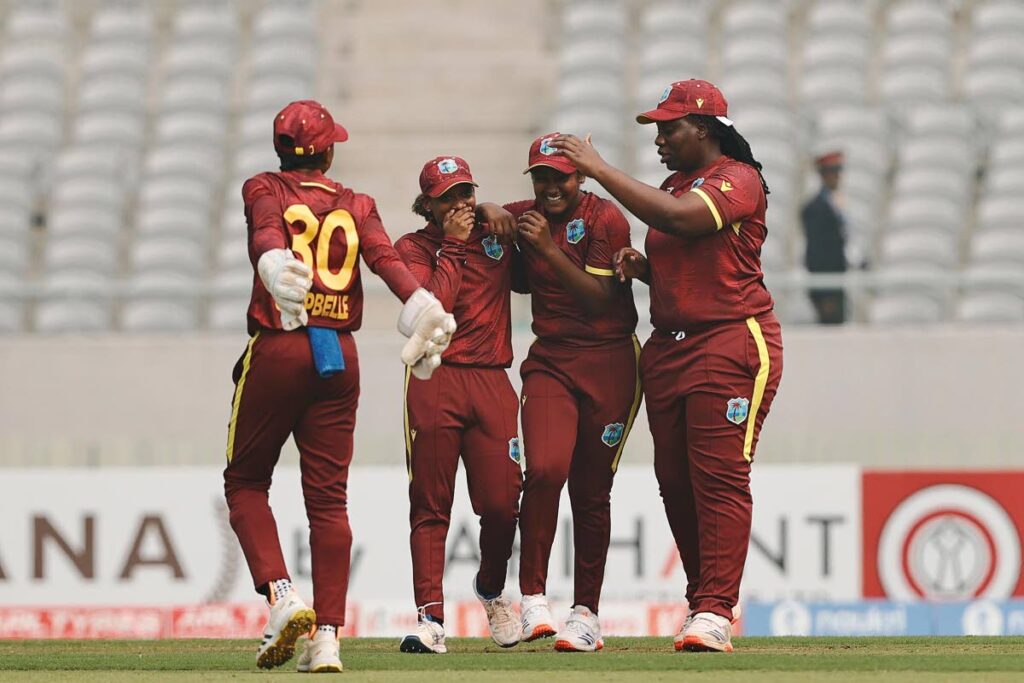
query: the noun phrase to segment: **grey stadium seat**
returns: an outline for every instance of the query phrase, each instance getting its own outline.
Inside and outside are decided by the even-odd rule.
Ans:
[[[225,85],[222,80],[216,77],[196,76],[187,76],[179,78],[170,79],[163,88],[161,101],[164,112],[186,110],[195,111],[218,112],[226,111],[230,95],[225,90]]]
[[[259,118],[263,128],[263,137],[269,139],[269,132],[274,114],[290,102],[303,99],[311,99],[315,90],[313,79],[304,79],[293,77],[280,77],[274,76],[254,79],[249,82],[245,95],[246,112],[243,123],[248,120],[249,112],[271,110],[269,116]]]
[[[0,272],[11,274],[22,274],[28,269],[29,257],[28,241],[22,236],[0,233]]]
[[[136,272],[143,272],[151,270],[184,273],[194,276],[201,275],[206,271],[206,251],[203,246],[193,241],[172,236],[161,236],[159,237],[137,239],[132,248],[131,263]]]
[[[232,45],[213,42],[187,40],[174,43],[166,55],[163,65],[168,78],[174,79],[192,76],[216,77],[224,81],[230,81],[236,61]]]
[[[863,68],[852,66],[839,66],[811,70],[805,73],[800,83],[801,98],[814,107],[832,107],[838,105],[863,105],[866,97],[866,75]]]
[[[237,37],[239,30],[239,20],[232,3],[219,3],[215,4],[198,4],[188,5],[179,11],[173,22],[175,38],[200,39],[209,39],[224,42],[233,42]]]
[[[940,230],[950,233],[958,232],[962,225],[962,210],[951,200],[936,197],[926,198],[910,196],[911,197],[897,197],[890,206],[888,220],[889,231],[898,231],[916,229],[931,230]]]
[[[1019,68],[1011,66],[993,66],[968,70],[964,77],[964,89],[965,101],[975,108],[979,116],[996,119],[1001,109],[1024,102],[1024,75]]]
[[[54,5],[46,6],[41,3],[35,6],[28,4],[24,4],[11,12],[7,19],[6,32],[8,39],[34,40],[65,40],[69,31],[69,22],[66,14],[61,10],[60,5]]]
[[[912,109],[907,115],[907,124],[911,133],[915,135],[929,134],[966,137],[972,135],[976,126],[976,121],[972,111],[965,107],[960,107],[946,103],[939,105],[925,105]]]
[[[142,115],[147,109],[147,84],[143,78],[122,73],[106,75],[86,80],[81,83],[78,95],[78,107],[81,112],[103,111],[105,115],[110,112],[130,112]]]
[[[693,37],[705,37],[707,23],[706,6],[701,3],[693,3],[686,0],[661,0],[649,3],[640,14],[641,35],[646,39],[662,36],[667,36],[686,43]]]
[[[186,206],[208,208],[212,202],[214,188],[208,183],[198,178],[184,177],[171,177],[149,180],[143,183],[140,188],[138,198],[138,203],[146,208]]]
[[[0,72],[6,76],[29,75],[42,79],[50,79],[59,82],[63,80],[66,68],[66,54],[64,45],[58,42],[40,41],[8,43],[0,56]]]
[[[126,196],[126,186],[111,178],[97,177],[79,177],[58,185],[54,190],[52,196],[52,202],[56,205],[83,207],[92,207],[103,209],[119,210],[124,204]]]
[[[881,81],[881,93],[887,105],[901,107],[916,106],[922,103],[936,103],[945,101],[949,98],[950,84],[948,69],[944,67],[916,65],[907,67],[895,67],[884,72]]]
[[[307,38],[316,31],[317,25],[316,6],[312,1],[302,3],[290,3],[276,6],[270,5],[257,14],[253,23],[253,37],[256,44],[267,42],[297,42]]]
[[[123,111],[119,112],[96,111],[76,117],[74,124],[72,137],[76,142],[84,144],[100,144],[116,146],[129,149],[139,148],[145,136],[145,118],[137,113]]]
[[[925,168],[915,167],[897,170],[894,185],[894,196],[936,197],[950,199],[962,205],[972,198],[973,190],[973,179],[964,172],[939,166],[932,168]]]
[[[62,83],[38,78],[32,75],[24,75],[4,79],[3,87],[0,91],[0,111],[7,112],[15,110],[29,110],[35,112],[40,112],[53,116],[58,116],[62,115],[65,102],[64,88]]]
[[[751,0],[742,0],[727,7],[722,18],[724,34],[732,39],[737,40],[750,36],[780,35],[784,36],[786,31],[786,16],[779,6],[770,2],[755,2]]]
[[[68,269],[90,272],[94,271],[108,276],[117,272],[119,262],[117,247],[106,241],[93,239],[89,234],[67,239],[56,239],[48,241],[44,253],[44,264],[48,271]]]
[[[1024,231],[1024,207],[1021,203],[1019,197],[1009,196],[986,197],[979,203],[976,215],[976,230],[980,231],[997,230],[1009,230]]]
[[[935,68],[948,73],[953,53],[953,47],[950,38],[931,34],[913,34],[890,38],[883,50],[883,60],[886,71],[893,69],[903,69],[915,67]]]
[[[168,144],[154,148],[147,156],[144,162],[145,180],[163,177],[176,177],[195,178],[210,182],[217,182],[222,172],[223,152],[213,147],[198,145],[183,146]]]
[[[301,44],[297,46],[285,44],[258,48],[251,54],[250,69],[253,77],[280,76],[299,78],[309,78],[316,74],[317,69],[316,54],[311,44],[307,47]],[[614,47],[606,44],[605,47],[610,50]]]
[[[111,207],[101,208],[73,205],[62,207],[54,205],[46,219],[46,229],[51,240],[59,237],[74,236],[96,240],[101,240],[109,244],[116,244],[122,233],[122,217],[119,209]]]
[[[1024,164],[1017,166],[998,166],[991,168],[984,180],[984,189],[987,196],[992,196],[1000,194],[1015,194],[1019,196],[1024,196]]]
[[[952,13],[943,3],[930,0],[906,0],[891,5],[886,21],[886,26],[890,35],[911,34],[948,34],[952,31],[953,23]]]
[[[625,5],[618,3],[612,3],[597,1],[577,0],[566,7],[563,16],[563,31],[567,39],[571,42],[577,38],[602,37],[617,39],[624,36],[628,23],[628,17]]]
[[[957,265],[958,259],[956,242],[953,234],[918,228],[911,230],[906,230],[886,235],[882,243],[881,260],[886,266],[897,265],[914,265],[918,264],[931,265],[952,269]]]
[[[973,9],[971,20],[973,34],[978,35],[989,33],[1015,32],[1019,34],[1024,31],[1024,8],[1018,0],[991,0],[976,5]]]
[[[141,77],[145,78],[152,52],[148,44],[139,42],[117,43],[109,43],[105,42],[92,45],[86,51],[80,63],[82,79],[87,79],[110,75],[125,75],[136,78]]]
[[[911,138],[899,148],[899,158],[904,168],[915,166],[923,168],[932,168],[938,166],[959,169],[974,169],[976,165],[976,153],[969,141],[957,137],[943,136],[930,136],[926,138]]]
[[[188,207],[156,208],[147,210],[145,206],[140,208],[136,215],[136,226],[140,236],[145,235],[151,237],[162,236],[189,239],[200,244],[206,244],[209,240],[209,236],[211,222],[207,211]]]
[[[129,282],[129,298],[122,311],[122,326],[127,332],[157,332],[191,330],[197,328],[199,323],[198,292],[194,277],[181,273],[148,271],[134,275]]]
[[[173,112],[163,115],[158,119],[156,129],[156,136],[159,143],[171,143],[203,145],[209,145],[213,146],[223,144],[228,137],[227,122],[226,117],[218,113],[198,112]]]
[[[144,45],[150,42],[153,31],[153,16],[144,5],[137,4],[128,6],[114,5],[98,9],[93,15],[90,31],[91,39],[96,43],[139,43]]]
[[[857,35],[868,35],[871,31],[871,20],[868,8],[865,3],[855,0],[850,0],[843,2],[834,1],[814,2],[809,8],[807,14],[808,35],[822,35],[839,36],[852,34]]]
[[[881,326],[910,326],[937,323],[943,318],[942,305],[934,299],[923,295],[907,294],[884,294],[876,297],[871,301],[868,311],[868,319],[871,324]]]
[[[955,312],[955,319],[960,322],[975,324],[997,324],[1006,323],[1019,324],[1024,323],[1024,298],[1010,294],[990,292],[965,294],[957,304]]]
[[[969,47],[967,61],[969,70],[981,69],[1009,65],[1019,67],[1024,66],[1024,44],[1020,40],[1018,34],[1008,33],[976,37]]]
[[[996,230],[982,231],[972,237],[970,245],[970,261],[974,264],[990,263],[995,264],[1005,263],[1024,268],[1024,230]]]
[[[720,88],[731,106],[735,104],[740,105],[750,103],[782,107],[789,105],[788,87],[784,73],[771,69],[752,69],[730,73],[723,77]]]
[[[622,92],[622,80],[613,74],[601,73],[582,74],[560,80],[557,89],[557,100],[560,107],[569,108],[584,106],[605,109],[623,109],[625,102]]]
[[[769,36],[762,38],[753,38],[742,41],[727,41],[722,47],[722,59],[723,67],[726,71],[750,68],[765,68],[774,69],[784,73],[788,65],[788,57],[787,46],[782,36]]]
[[[1024,166],[1024,134],[1020,136],[996,141],[992,146],[990,154],[990,168],[996,169],[1017,167]]]
[[[824,68],[851,66],[867,69],[870,54],[868,41],[860,36],[837,36],[829,34],[820,35],[810,35],[803,51],[803,67],[805,75],[808,71]]]
[[[59,297],[51,299],[45,298],[35,306],[35,328],[38,332],[48,334],[87,333],[101,332],[111,329],[113,317],[111,303],[101,300],[71,301]]]
[[[216,260],[218,270],[224,269],[231,270],[242,270],[251,273],[251,266],[248,253],[248,246],[244,228],[244,218],[242,230],[235,234],[224,234],[223,228],[220,244],[218,246]]]

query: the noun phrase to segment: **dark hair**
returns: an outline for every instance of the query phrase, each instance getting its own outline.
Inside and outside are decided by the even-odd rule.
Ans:
[[[291,154],[278,152],[281,171],[298,170],[318,170],[323,168],[326,162],[326,150],[322,153],[306,156],[302,156]],[[291,148],[294,142],[289,136],[281,135],[280,140],[284,146]]]
[[[414,213],[424,218],[429,222],[434,220],[434,216],[430,210],[428,204],[429,199],[425,193],[420,193],[415,199],[411,208]]]
[[[718,141],[723,154],[735,160],[753,167],[758,173],[765,195],[771,194],[762,172],[762,164],[754,158],[749,144],[734,126],[729,126],[723,123],[713,116],[699,115],[691,115],[693,119],[705,124],[711,136]]]

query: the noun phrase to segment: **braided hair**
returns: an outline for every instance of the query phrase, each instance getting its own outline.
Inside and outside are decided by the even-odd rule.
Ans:
[[[734,126],[726,125],[713,116],[697,115],[691,115],[693,119],[703,123],[708,130],[710,135],[719,142],[720,148],[723,154],[735,160],[748,165],[756,169],[758,173],[765,195],[771,194],[762,172],[762,164],[754,158],[749,144]]]
[[[415,199],[411,208],[413,213],[424,218],[429,222],[433,221],[434,217],[428,205],[428,198],[426,194],[420,193]]]

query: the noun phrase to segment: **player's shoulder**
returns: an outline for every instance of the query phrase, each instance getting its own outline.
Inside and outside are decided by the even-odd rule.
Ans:
[[[275,178],[278,174],[271,172],[261,172],[249,178],[243,183],[241,191],[243,198],[246,202],[250,202],[262,194],[271,193],[273,188],[277,182]]]
[[[740,183],[756,182],[757,186],[760,187],[760,178],[757,169],[746,163],[730,158],[726,159],[709,177],[716,178],[724,178],[730,180],[734,186]]]
[[[395,241],[395,247],[400,249],[421,248],[425,248],[431,243],[433,236],[429,224],[417,230],[405,233]]]
[[[672,173],[664,180],[660,186],[660,189],[667,192],[672,193],[681,187],[684,177],[682,173],[677,171]]]

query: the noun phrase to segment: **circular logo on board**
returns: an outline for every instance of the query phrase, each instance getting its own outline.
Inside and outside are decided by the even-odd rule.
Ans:
[[[896,508],[886,522],[879,539],[878,558],[879,577],[887,596],[893,600],[1003,598],[1011,595],[1019,579],[1021,553],[1020,542],[1014,523],[1001,505],[988,495],[968,486],[946,484],[928,487],[911,495]]]

